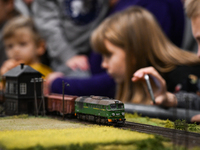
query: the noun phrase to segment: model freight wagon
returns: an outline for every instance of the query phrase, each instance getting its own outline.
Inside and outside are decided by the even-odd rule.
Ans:
[[[57,112],[62,115],[63,115],[63,112],[64,114],[65,115],[74,115],[75,109],[74,102],[77,97],[77,96],[64,95],[64,98],[62,94],[57,94],[53,93],[44,97],[46,97],[46,103],[47,111],[50,112]],[[64,103],[64,108],[63,106]],[[64,112],[63,111],[64,109]]]
[[[109,124],[124,124],[125,120],[125,116],[124,118],[125,113],[124,109],[124,105],[121,101],[117,100],[110,99],[106,97],[97,96],[93,96],[87,97],[88,96],[84,96],[82,97],[78,97],[75,101],[75,114],[77,117],[79,119],[91,121],[94,121],[98,123]]]

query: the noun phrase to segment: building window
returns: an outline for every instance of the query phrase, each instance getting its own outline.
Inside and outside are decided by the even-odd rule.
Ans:
[[[20,83],[20,94],[24,95],[27,94],[27,87],[26,83]]]
[[[9,89],[9,93],[12,94],[14,94],[14,84],[12,83],[10,83]]]
[[[14,93],[17,94],[18,94],[18,90],[17,83],[14,83]]]
[[[7,81],[6,84],[6,93],[9,93],[9,86],[7,85],[9,85]]]

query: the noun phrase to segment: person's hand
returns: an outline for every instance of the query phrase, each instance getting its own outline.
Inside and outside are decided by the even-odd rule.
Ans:
[[[46,95],[50,93],[50,90],[52,82],[56,79],[60,77],[64,77],[64,74],[60,72],[52,72],[54,73],[50,73],[45,79],[43,85],[44,83],[43,90],[44,95]]]
[[[200,114],[196,115],[191,118],[191,122],[200,122]]]
[[[19,65],[21,65],[19,64],[24,62],[20,61],[17,61],[13,59],[9,59],[5,61],[2,66],[0,72],[1,75],[5,74],[6,72],[10,70]]]
[[[66,62],[66,65],[73,70],[79,69],[84,71],[89,70],[90,66],[89,67],[88,57],[85,55],[78,55],[76,56],[75,56],[70,59]]]
[[[161,77],[161,75],[154,69],[156,68],[150,67],[145,67],[147,68],[143,68],[136,71],[133,75],[132,81],[135,82],[139,81],[143,82],[143,83],[147,90],[147,86],[146,83],[144,79],[144,75],[147,74],[149,75],[152,80],[151,81],[152,86],[154,95],[155,97],[155,105],[162,105],[168,107],[172,107],[177,105],[177,100],[174,94],[171,93],[167,91],[166,84],[165,80]],[[153,79],[153,83],[152,81]],[[153,105],[153,102],[152,103]]]

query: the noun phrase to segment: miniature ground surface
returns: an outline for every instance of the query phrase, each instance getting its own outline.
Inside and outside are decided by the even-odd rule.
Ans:
[[[155,118],[143,117],[142,117],[136,113],[134,114],[126,114],[126,121],[134,122],[139,123],[152,125],[157,126],[170,128],[174,128],[174,122],[167,120],[163,120]],[[188,131],[193,132],[200,133],[200,125],[193,124],[189,124],[188,127]]]
[[[62,121],[45,117],[39,117],[37,118],[33,117],[29,117],[26,115],[20,115],[22,116],[8,117],[4,117],[0,118],[0,149],[28,149],[40,150],[47,149],[62,150],[71,149],[76,150],[84,149],[105,150],[109,150],[113,149],[118,150],[130,150],[134,149],[137,150],[141,150],[148,149],[146,150],[160,149],[165,150],[172,149],[172,143],[163,138],[156,136],[148,134],[140,133],[127,130],[118,129],[113,127],[106,126],[90,125],[85,125],[77,123],[73,123],[69,121]],[[178,149],[184,149],[179,147]]]

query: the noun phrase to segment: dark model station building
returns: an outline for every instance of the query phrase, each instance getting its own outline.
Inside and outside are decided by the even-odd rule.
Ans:
[[[41,99],[42,89],[41,91],[42,85],[42,74],[34,69],[27,65],[22,64],[12,69],[3,75],[5,79],[5,93],[6,115],[25,114],[34,114],[35,110],[35,100],[39,101]]]

